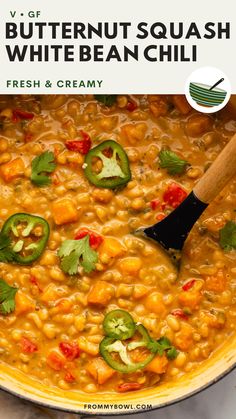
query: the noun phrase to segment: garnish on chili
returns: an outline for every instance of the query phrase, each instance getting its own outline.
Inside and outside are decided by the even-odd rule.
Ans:
[[[171,314],[176,317],[178,317],[184,320],[188,320],[188,317],[186,313],[181,309],[176,309],[172,310]]]
[[[38,351],[38,346],[26,337],[22,337],[20,341],[20,345],[23,352],[26,353],[33,353]]]
[[[12,113],[12,122],[16,123],[20,120],[30,120],[34,118],[34,113],[29,112],[19,109],[14,109]]]
[[[72,373],[68,371],[68,373],[67,371],[64,377],[64,380],[69,383],[73,383],[74,382],[76,378]]]
[[[160,208],[160,200],[157,198],[155,199],[150,202],[150,206],[152,210],[156,210],[159,206]]]
[[[13,262],[23,265],[27,265],[30,264],[39,258],[43,252],[46,246],[49,236],[50,228],[46,220],[41,217],[29,214],[23,213],[18,213],[13,215],[5,221],[0,234],[10,238],[11,248],[13,252],[14,257]]]
[[[1,315],[5,315],[9,314],[15,310],[15,297],[18,290],[18,288],[11,287],[6,281],[0,278],[0,313]]]
[[[192,288],[196,281],[197,280],[193,279],[188,281],[182,286],[182,290],[184,291],[187,291]]]
[[[75,240],[79,240],[83,238],[87,235],[89,236],[89,244],[91,248],[95,250],[101,245],[104,240],[102,236],[95,232],[86,228],[81,228],[76,234],[74,238]]]
[[[130,112],[131,112],[135,111],[138,107],[137,103],[134,101],[130,99],[129,99],[127,104],[126,106],[126,110]]]
[[[136,391],[142,388],[142,384],[141,384],[137,382],[125,382],[127,383],[123,383],[119,385],[118,384],[117,391],[121,393],[122,393],[130,391]]]
[[[164,204],[166,204],[174,208],[178,207],[183,200],[187,197],[187,192],[179,185],[173,182],[173,183],[170,184],[167,189],[164,193],[163,196]]]
[[[92,145],[92,142],[90,137],[89,134],[82,130],[80,130],[80,134],[82,138],[79,140],[70,140],[66,141],[65,145],[68,150],[78,152],[84,155],[88,153]]]
[[[177,352],[168,339],[163,336],[157,341],[151,338],[146,328],[141,324],[135,324],[133,318],[127,311],[117,309],[112,311],[106,315],[103,324],[104,331],[106,335],[100,343],[99,349],[102,356],[109,366],[117,371],[124,373],[131,373],[144,368],[152,361],[156,354],[163,355],[165,351],[168,358],[173,359],[177,356]],[[132,359],[132,351],[138,348],[142,348],[142,359],[138,362],[134,362]]]
[[[66,358],[71,361],[72,361],[80,356],[80,351],[78,346],[76,343],[76,342],[71,343],[65,342],[60,342],[59,347],[60,350],[65,357]]]
[[[105,316],[103,324],[104,331],[107,336],[117,339],[128,339],[132,337],[134,335],[135,331],[135,325],[134,321],[132,317],[128,312],[123,310],[118,309],[110,312]]]
[[[42,292],[42,289],[39,284],[35,276],[33,275],[31,275],[29,279],[30,282],[37,287],[39,292]]]
[[[144,326],[140,324],[136,328],[136,330],[141,337],[140,340],[130,342],[125,344],[120,340],[115,339],[107,336],[101,341],[100,346],[100,353],[109,366],[117,371],[124,373],[131,373],[141,369],[145,368],[148,363],[154,358],[156,352],[147,351],[148,353],[145,359],[139,362],[133,362],[130,357],[131,351],[139,347],[147,348],[148,344],[150,341],[150,337],[147,331]]]
[[[126,153],[122,147],[116,142],[112,140],[108,140],[103,142],[99,145],[91,149],[88,153],[85,158],[85,166],[84,172],[88,180],[97,187],[114,189],[119,186],[127,184],[131,178],[131,174],[130,170],[128,157]],[[96,164],[99,159],[102,164],[102,168],[100,171],[96,168]]]

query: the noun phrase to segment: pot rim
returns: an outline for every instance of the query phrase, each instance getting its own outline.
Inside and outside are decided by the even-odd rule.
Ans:
[[[17,393],[15,390],[11,390],[7,387],[1,384],[0,385],[0,390],[5,392],[18,398],[18,399],[32,403],[39,407],[41,407],[68,413],[90,416],[100,415],[103,416],[123,416],[137,414],[146,412],[150,412],[174,405],[190,398],[200,393],[218,382],[231,373],[236,367],[236,362],[229,367],[225,370],[205,384],[194,390],[182,396],[178,397],[172,401],[165,402],[155,406],[149,409],[134,409],[122,411],[112,412],[108,411],[104,412],[97,411],[89,412],[85,410],[79,410],[72,408],[72,409],[64,407],[56,406],[52,404],[43,401],[35,400],[29,396]]]

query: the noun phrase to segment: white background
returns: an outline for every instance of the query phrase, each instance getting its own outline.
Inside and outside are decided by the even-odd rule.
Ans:
[[[208,65],[218,67],[226,73],[232,85],[232,92],[236,93],[235,49],[236,39],[236,11],[235,0],[199,0],[195,2],[190,0],[166,0],[161,2],[156,0],[120,0],[116,1],[106,0],[68,0],[64,1],[32,0],[10,0],[1,2],[0,29],[0,93],[90,93],[143,93],[183,93],[186,79],[194,69]],[[151,63],[141,59],[138,63],[134,61],[127,63],[75,63],[28,63],[9,63],[4,46],[5,42],[5,21],[11,21],[9,10],[19,10],[18,17],[15,21],[25,19],[26,23],[30,19],[26,16],[29,10],[41,10],[40,21],[78,21],[94,23],[98,21],[132,21],[133,25],[141,21],[153,23],[159,21],[167,24],[171,21],[176,22],[183,21],[187,24],[195,21],[201,29],[206,22],[231,21],[231,39],[195,40],[195,38],[187,41],[181,40],[157,40],[153,39],[139,40],[140,43],[145,45],[163,43],[198,44],[198,62],[192,63]],[[58,79],[83,80],[93,79],[98,80],[103,79],[102,89],[60,89],[55,87],[49,90],[43,86],[39,89],[6,89],[6,79],[34,79],[43,81],[51,80],[54,86]],[[19,40],[20,44],[29,43],[37,43],[37,39]],[[135,32],[129,39],[130,46],[138,41],[135,37]],[[119,39],[119,45],[128,41]],[[24,18],[20,17],[19,12],[24,12]],[[64,42],[71,44],[73,40],[65,40]],[[101,40],[97,39],[95,44],[101,44]],[[109,44],[115,41],[103,41]]]

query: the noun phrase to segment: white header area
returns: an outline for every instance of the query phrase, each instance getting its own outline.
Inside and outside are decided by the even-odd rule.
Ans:
[[[232,88],[232,93],[236,93],[235,49],[236,41],[236,0],[199,0],[195,2],[187,0],[166,0],[162,2],[155,0],[121,0],[117,1],[105,0],[69,0],[62,2],[43,0],[10,0],[1,4],[0,27],[0,93],[14,94],[21,93],[37,94],[74,93],[119,94],[164,93],[168,94],[183,93],[186,81],[191,73],[200,67],[209,66],[218,68],[227,75]]]

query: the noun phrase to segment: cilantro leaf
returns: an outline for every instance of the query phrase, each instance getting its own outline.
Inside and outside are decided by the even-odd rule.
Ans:
[[[183,173],[188,163],[186,160],[181,159],[178,155],[171,151],[167,150],[162,150],[159,154],[160,167],[162,168],[166,168],[168,173],[172,175],[179,174]]]
[[[162,356],[166,350],[166,352],[167,358],[173,360],[171,359],[175,359],[178,353],[175,347],[171,345],[171,343],[167,337],[164,336],[162,337],[156,341],[152,339],[148,342],[147,347],[150,351],[159,355]]]
[[[64,272],[72,275],[77,274],[79,266],[83,267],[85,272],[89,273],[95,269],[95,264],[98,260],[97,252],[93,250],[90,246],[89,241],[89,235],[86,235],[85,237],[79,240],[65,240],[62,244],[58,252],[58,255],[61,259],[61,267]]]
[[[108,107],[113,105],[116,101],[116,99],[117,95],[94,95],[94,98],[98,101],[102,103],[106,106],[108,106]]]
[[[31,181],[38,186],[43,186],[51,184],[51,179],[44,173],[50,173],[54,171],[56,167],[56,165],[54,162],[55,157],[53,153],[53,152],[46,151],[40,155],[33,159],[31,166],[32,168]]]
[[[170,343],[169,339],[163,336],[164,337],[162,337],[156,341],[152,339],[151,340],[148,344],[147,346],[148,348],[151,352],[155,352],[159,354],[159,355],[163,355],[163,354],[165,350],[170,348],[171,347],[171,343]]]
[[[97,176],[98,179],[102,179],[106,178],[115,177],[125,178],[127,176],[122,172],[121,168],[118,163],[117,160],[116,155],[117,157],[117,151],[113,149],[113,154],[111,158],[106,157],[103,153],[99,153],[97,157],[101,158],[103,165],[103,167],[101,171]]]
[[[220,231],[219,233],[220,235],[220,245],[224,250],[228,251],[232,249],[236,249],[236,223],[233,221],[228,221],[225,225]]]
[[[147,343],[147,347],[151,352],[156,353],[160,351],[162,352],[161,354],[163,354],[163,351],[162,350],[157,341],[156,341],[152,339]]]
[[[2,279],[0,279],[0,313],[3,314],[8,314],[15,310],[15,296],[18,289],[10,286]]]
[[[7,235],[0,234],[0,262],[11,262],[14,260],[15,254],[13,250],[10,245],[11,243],[10,237],[6,236]]]
[[[178,353],[178,352],[174,346],[173,346],[169,349],[168,349],[166,354],[168,359],[173,360],[177,357]]]
[[[171,347],[171,343],[169,339],[167,337],[163,336],[162,337],[157,340],[159,341],[157,341],[160,346],[161,344],[161,347],[165,350]]]

